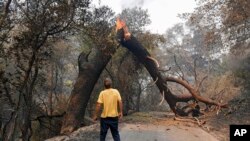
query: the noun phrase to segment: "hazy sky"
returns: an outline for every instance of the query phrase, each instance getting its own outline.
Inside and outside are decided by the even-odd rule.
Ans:
[[[149,28],[152,32],[159,33],[163,33],[167,30],[166,29],[172,26],[176,23],[181,21],[177,16],[178,13],[191,12],[193,11],[196,5],[195,0],[93,0],[95,4],[107,5],[113,9],[116,13],[120,13],[124,8],[131,8],[135,6],[139,6],[143,8],[144,9],[148,9],[148,12],[150,16],[151,21],[152,21],[151,25],[149,25],[148,30]]]

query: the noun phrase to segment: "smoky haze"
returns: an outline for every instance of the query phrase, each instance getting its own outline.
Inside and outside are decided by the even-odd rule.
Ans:
[[[136,6],[141,7],[149,0],[135,0],[137,1],[133,0],[124,0],[126,1],[121,1],[122,7],[122,9],[136,7]]]

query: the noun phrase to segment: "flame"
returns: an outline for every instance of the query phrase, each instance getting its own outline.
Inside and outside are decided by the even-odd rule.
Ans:
[[[117,18],[116,23],[116,31],[117,31],[125,26],[126,26],[125,22],[119,18]]]
[[[128,27],[126,25],[125,21],[124,21],[118,17],[116,21],[116,33],[118,30],[123,28],[124,34],[124,36],[125,40],[131,39],[130,38],[131,34],[130,33],[128,30]]]

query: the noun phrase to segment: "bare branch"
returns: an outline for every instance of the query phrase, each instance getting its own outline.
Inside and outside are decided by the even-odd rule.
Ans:
[[[198,101],[211,105],[215,105],[220,107],[225,108],[227,107],[227,104],[220,104],[208,98],[205,98],[199,95],[198,92],[199,91],[197,91],[189,84],[185,81],[177,78],[171,77],[166,77],[166,81],[174,82],[179,84],[186,88],[194,98]]]
[[[159,63],[155,58],[148,56],[146,57],[151,60],[155,63],[155,64],[158,69],[160,67]]]
[[[164,72],[163,73],[171,70],[171,67],[167,68],[169,69],[159,69],[160,72]]]
[[[160,103],[159,102],[159,106],[162,105],[162,104],[165,99],[165,95],[163,90],[162,95],[162,99]]]
[[[158,76],[155,81],[150,84],[149,83],[147,87],[151,87],[152,86],[158,81]]]
[[[196,89],[197,92],[200,88],[205,79],[209,77],[207,76],[208,75],[204,76],[202,80],[200,82],[197,88]]]
[[[4,15],[6,16],[9,12],[10,11],[9,8],[12,1],[13,0],[8,0],[5,7],[5,11]]]
[[[200,121],[199,119],[195,117],[190,119],[186,118],[174,117],[174,120],[179,121],[189,122],[197,124],[200,126],[205,124],[207,122],[205,121]]]
[[[0,17],[0,29],[1,29],[5,19],[6,19],[7,16],[10,10],[9,9],[10,5],[12,1],[13,0],[8,0],[5,6],[3,16]]]
[[[177,72],[182,79],[183,81],[184,79],[184,74],[182,70],[177,61],[176,56],[175,54],[174,56],[174,60],[176,65],[181,73],[180,75],[178,71]]]
[[[196,65],[197,59],[195,57],[194,62],[194,69],[193,67],[194,73],[195,83],[197,86],[198,81],[197,83],[197,74],[196,67],[197,63]]]

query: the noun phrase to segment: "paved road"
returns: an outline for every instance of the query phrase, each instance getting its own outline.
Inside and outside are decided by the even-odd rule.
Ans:
[[[167,126],[148,124],[135,124],[121,123],[119,129],[120,131],[121,141],[218,141],[216,138],[211,135],[200,128],[189,127],[180,125],[175,125]],[[60,136],[46,140],[47,141],[99,141],[99,128],[100,130],[99,124],[98,124],[83,128],[81,128],[70,135],[68,136]],[[105,141],[113,141],[110,131],[108,133],[107,140]]]
[[[120,127],[120,132],[121,140],[124,141],[218,141],[217,139],[208,133],[203,130],[199,128],[188,127],[184,126],[165,126],[148,124],[121,124]],[[109,131],[107,141],[113,141],[110,133]]]

